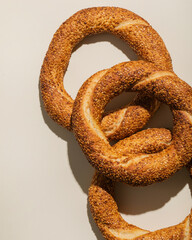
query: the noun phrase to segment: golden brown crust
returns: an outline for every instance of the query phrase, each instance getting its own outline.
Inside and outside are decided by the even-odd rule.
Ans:
[[[99,172],[116,181],[121,181],[133,185],[146,185],[165,180],[189,162],[192,156],[192,88],[187,84],[181,80],[172,72],[164,71],[160,71],[151,63],[143,61],[121,63],[108,70],[98,73],[91,77],[81,88],[74,103],[72,120],[74,132],[78,141],[89,161]],[[172,142],[167,148],[157,153],[151,154],[124,154],[116,148],[112,147],[101,129],[100,123],[105,106],[113,97],[124,91],[131,90],[144,92],[155,97],[160,101],[169,105],[172,111],[174,122]],[[138,120],[135,117],[135,122]]]
[[[106,240],[124,240],[128,239],[141,240],[179,240],[192,239],[192,210],[188,217],[186,217],[184,221],[179,224],[152,232],[142,229],[127,222],[122,218],[118,210],[118,207],[113,196],[114,194],[114,188],[115,182],[104,176],[96,172],[93,178],[92,183],[89,189],[88,199],[92,215],[98,227]],[[133,153],[142,153],[155,152],[166,147],[170,143],[171,139],[171,135],[169,131],[164,129],[148,129],[137,133],[130,137],[122,140],[126,146],[128,152]],[[134,141],[136,138],[138,145]],[[121,145],[121,142],[116,144],[117,145]],[[154,146],[154,141],[156,143]]]
[[[135,133],[143,128],[158,108],[159,106],[159,101],[156,100],[153,96],[145,94],[146,93],[139,93],[132,102],[125,106],[124,106],[120,109],[109,112],[108,113],[104,112],[104,116],[101,122],[101,127],[108,139],[113,140],[117,140],[122,139]],[[137,121],[134,120],[137,119]]]
[[[115,183],[111,180],[96,172],[93,179],[92,183],[89,189],[89,202],[92,215],[98,227],[102,233],[106,240],[124,240],[128,239],[141,240],[179,240],[192,239],[192,210],[190,215],[186,217],[184,221],[179,224],[159,230],[152,232],[142,229],[127,222],[123,219],[118,211],[117,205],[113,196],[114,188]],[[133,151],[135,150],[130,147]]]
[[[125,9],[114,7],[96,7],[92,8],[84,9],[76,13],[62,24],[55,34],[51,42],[42,66],[40,78],[40,87],[45,108],[51,118],[61,125],[71,130],[71,115],[73,104],[73,100],[65,90],[63,84],[63,78],[66,71],[73,48],[83,39],[90,34],[97,34],[103,32],[108,32],[126,41],[142,59],[152,62],[160,69],[165,70],[172,70],[172,65],[170,56],[163,41],[156,31],[150,26],[148,22],[134,13]],[[138,126],[135,125],[135,131],[142,128],[145,123],[147,122],[157,106],[157,102],[152,101],[146,97],[142,102],[137,100],[131,104],[127,111],[127,120],[123,121],[117,134],[116,135],[114,130],[112,134],[108,134],[110,138],[120,138],[119,133],[126,135],[130,135],[134,132],[130,132],[124,126],[134,123],[134,116],[136,115],[142,119],[143,117],[143,121],[137,121]],[[107,122],[106,120],[103,127],[107,131],[111,121],[110,118],[114,119],[114,114],[111,118],[109,114]]]
[[[142,91],[131,104],[115,112],[108,114],[102,119],[104,106],[111,98],[122,91],[126,82],[121,82],[122,86],[117,88],[100,101],[99,99],[103,92],[109,93],[111,88],[106,85],[111,77],[118,81],[125,74],[120,68],[127,64],[121,63],[110,76],[110,69],[105,80],[94,92],[96,98],[92,99],[92,103],[88,109],[96,120],[92,127],[96,126],[96,135],[86,126],[87,122],[81,119],[77,109],[80,105],[81,93],[77,99],[74,114],[74,127],[77,138],[85,153],[96,168],[113,179],[124,181],[134,185],[146,185],[156,181],[164,180],[188,162],[192,155],[191,143],[192,126],[191,113],[191,89],[174,75],[161,77],[161,82],[156,83],[157,77],[146,81],[146,77],[161,70],[172,72],[172,65],[170,56],[162,40],[156,31],[143,19],[134,13],[124,9],[113,7],[98,7],[79,11],[62,24],[53,37],[42,66],[40,78],[40,86],[44,104],[47,111],[51,118],[64,127],[71,130],[71,115],[74,102],[63,86],[63,78],[66,71],[73,48],[88,35],[108,32],[126,41],[135,51],[139,58],[150,62],[154,65],[140,61],[137,66],[142,62],[143,66],[132,75],[132,91]],[[165,240],[172,239],[177,240],[192,239],[192,212],[182,223],[175,226],[152,232],[138,228],[124,221],[120,215],[112,195],[114,182],[101,174],[96,173],[89,191],[89,200],[93,216],[98,226],[106,239],[115,240],[135,239],[140,240]],[[141,129],[158,107],[159,103],[153,95],[161,101],[165,101],[173,110],[174,119],[173,142],[170,132],[164,129],[149,129],[122,140],[112,147],[108,143],[106,137],[113,139],[123,138]],[[154,153],[160,154],[153,160],[154,155],[146,159],[153,162],[153,166],[146,165],[145,159],[140,161],[136,168],[133,163],[127,170],[119,165],[126,166],[127,156],[137,155],[138,159],[145,154]],[[94,78],[98,78],[107,71],[102,71],[90,79],[82,88],[82,93]],[[111,151],[109,161],[102,158],[107,150]],[[125,170],[131,171],[132,176],[127,177]],[[98,122],[105,135],[97,129]],[[120,164],[116,161],[120,156],[123,160]],[[188,166],[192,174],[191,162]],[[133,71],[134,63],[130,63]],[[158,162],[158,158],[165,162]],[[103,142],[107,145],[108,147],[103,146]],[[100,103],[97,108],[98,100]]]

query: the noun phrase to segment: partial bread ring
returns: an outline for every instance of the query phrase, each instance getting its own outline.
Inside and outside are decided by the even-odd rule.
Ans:
[[[91,34],[96,34],[104,32],[110,33],[126,41],[134,50],[139,57],[155,64],[160,70],[172,70],[172,65],[170,56],[163,41],[156,31],[152,28],[148,22],[134,13],[127,10],[115,7],[96,7],[79,11],[62,24],[55,34],[48,49],[41,71],[40,80],[40,87],[45,108],[51,118],[64,127],[71,130],[71,116],[73,104],[73,100],[65,90],[63,84],[63,78],[67,68],[73,48],[82,40],[87,36]],[[103,119],[103,128],[109,138],[114,138],[125,137],[126,135],[130,135],[144,126],[149,119],[151,115],[156,109],[158,105],[156,101],[147,96],[143,97],[139,96],[138,97],[127,110],[125,108],[116,113],[111,114]],[[126,120],[122,120],[117,128],[117,124],[110,124],[115,122],[119,123],[120,116],[127,116]],[[134,123],[136,115],[141,120]],[[132,124],[132,128],[124,127]],[[121,137],[119,135],[121,131]]]
[[[114,192],[114,188],[115,182],[107,178],[103,175],[96,172],[93,178],[92,183],[89,189],[89,201],[91,212],[96,223],[106,240],[124,240],[128,239],[137,240],[171,240],[169,239],[177,240],[192,239],[192,210],[190,215],[180,224],[159,230],[152,232],[145,230],[133,225],[126,222],[121,216],[114,198],[113,199]],[[171,140],[170,131],[163,129],[148,129],[137,133],[126,139],[126,147],[128,152],[133,153],[144,153],[155,152],[165,148]],[[164,142],[161,142],[163,138]],[[135,138],[137,140],[135,143]],[[156,143],[154,146],[154,141]]]
[[[188,163],[192,156],[192,88],[186,83],[177,77],[173,72],[165,71],[160,71],[152,64],[141,60],[139,61],[122,63],[115,66],[108,70],[104,70],[94,75],[84,83],[79,91],[74,104],[72,120],[73,130],[78,141],[83,151],[91,164],[95,167],[98,172],[103,174],[113,180],[120,181],[133,185],[146,185],[165,180]],[[167,148],[157,153],[149,154],[133,154],[127,153],[111,146],[104,133],[101,128],[100,124],[106,104],[114,97],[118,95],[123,91],[129,91],[140,91],[152,95],[160,101],[167,104],[172,111],[174,123],[172,134],[172,141]]]
[[[96,172],[92,184],[89,189],[89,202],[92,214],[94,219],[96,223],[106,240],[124,240],[128,239],[135,240],[186,240],[184,239],[192,240],[192,209],[190,215],[187,216],[184,221],[177,225],[169,227],[152,232],[145,230],[133,225],[128,223],[122,218],[120,214],[116,203],[113,197],[114,187],[115,182]]]

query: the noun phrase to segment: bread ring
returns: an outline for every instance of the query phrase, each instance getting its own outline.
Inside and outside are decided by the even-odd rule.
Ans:
[[[114,192],[114,188],[115,182],[96,172],[93,178],[91,186],[90,185],[88,196],[91,212],[96,223],[106,240],[123,240],[127,239],[142,240],[168,240],[172,239],[176,240],[187,239],[192,239],[192,213],[181,223],[175,226],[170,227],[156,231],[150,232],[128,223],[122,218],[118,210],[118,208],[114,198],[113,199]],[[163,149],[168,145],[171,140],[171,136],[169,131],[164,129],[148,129],[137,133],[126,139],[126,148],[129,153],[142,153],[157,152],[161,149]],[[122,143],[117,143],[118,145]],[[156,143],[154,146],[154,142]]]
[[[51,42],[43,63],[40,76],[40,87],[45,108],[51,118],[64,127],[71,130],[71,116],[73,104],[73,100],[65,90],[63,84],[63,78],[67,68],[73,48],[83,39],[90,34],[96,34],[104,32],[110,33],[126,41],[139,57],[155,64],[160,70],[172,70],[172,65],[170,56],[163,41],[156,31],[152,28],[148,22],[134,13],[127,10],[116,7],[96,7],[92,8],[84,9],[75,14],[62,24],[55,34]],[[121,137],[131,134],[144,126],[149,119],[151,115],[157,107],[158,103],[147,96],[140,101],[141,97],[139,97],[130,105],[125,115],[125,108],[117,113],[107,116],[103,122],[103,128],[107,136],[113,138],[118,138],[121,131]],[[120,128],[126,124],[127,126],[132,125],[132,129],[127,128],[123,132]],[[119,122],[120,115],[127,116],[127,120]],[[135,116],[143,120],[142,121],[134,123]],[[112,124],[110,123],[116,121],[119,125],[117,129],[117,124],[113,124],[115,129],[112,129]],[[119,131],[116,135],[115,131]]]
[[[165,71],[160,71],[151,63],[143,61],[137,61],[122,63],[117,65],[108,70],[103,71],[93,76],[87,81],[83,85],[80,90],[74,103],[72,119],[73,128],[76,138],[89,161],[96,169],[99,172],[113,180],[120,181],[133,185],[147,185],[165,180],[188,163],[192,156],[192,88],[186,83],[178,78],[173,72]],[[141,91],[153,96],[161,102],[166,103],[171,109],[174,121],[174,125],[172,135],[172,141],[168,147],[162,151],[152,154],[129,154],[121,153],[119,150],[112,147],[101,129],[100,123],[105,106],[113,97],[126,90],[137,91]]]
[[[96,172],[91,185],[89,189],[89,202],[91,211],[94,219],[96,223],[106,240],[124,240],[128,239],[135,240],[179,240],[192,239],[192,209],[190,214],[186,217],[184,221],[177,225],[166,228],[152,232],[145,230],[133,225],[128,223],[123,219],[118,211],[117,205],[113,197],[114,187],[115,182]]]

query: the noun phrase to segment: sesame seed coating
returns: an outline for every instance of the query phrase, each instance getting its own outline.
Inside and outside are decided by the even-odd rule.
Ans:
[[[147,185],[164,180],[187,164],[192,177],[192,161],[190,162],[192,155],[192,88],[177,77],[172,70],[171,58],[162,39],[146,20],[132,12],[125,9],[114,7],[96,7],[80,10],[64,22],[55,33],[51,42],[43,63],[40,76],[40,87],[45,109],[53,120],[69,130],[73,130],[78,141],[89,161],[97,170],[89,191],[89,202],[94,219],[106,240],[123,240],[127,239],[142,240],[177,240],[192,239],[192,212],[181,224],[153,232],[139,228],[124,221],[118,212],[118,208],[113,197],[114,181],[121,181],[136,186]],[[117,65],[109,69],[98,72],[84,83],[79,92],[75,102],[66,91],[63,85],[63,79],[74,47],[87,36],[107,32],[125,41],[136,53],[142,61],[123,63]],[[174,123],[173,133],[165,129],[147,129],[132,135],[143,127],[159,106],[159,101],[168,104],[172,111]],[[110,113],[104,113],[105,107],[110,100],[124,91],[138,91],[137,96],[130,104]],[[112,147],[109,142],[110,139],[122,139]]]
[[[190,214],[179,224],[162,229],[151,232],[147,230],[142,229],[127,222],[123,219],[118,210],[114,195],[114,190],[115,182],[101,174],[96,172],[93,178],[88,194],[88,198],[91,212],[96,224],[106,240],[124,240],[128,239],[137,240],[179,240],[192,239],[192,209]],[[156,129],[154,128],[141,131],[115,144],[117,148],[130,153],[142,153],[157,152],[161,150],[166,148],[166,144],[168,146],[171,140],[171,135],[169,130],[163,129]],[[123,148],[126,146],[126,149]]]
[[[51,118],[59,124],[68,129],[71,130],[71,116],[73,104],[73,100],[65,90],[63,84],[63,78],[68,66],[72,51],[77,44],[87,36],[106,32],[110,33],[120,38],[129,44],[139,57],[155,64],[159,69],[172,71],[172,65],[170,56],[163,41],[159,35],[150,25],[147,21],[134,13],[125,9],[114,7],[94,7],[92,8],[80,10],[64,22],[55,33],[51,42],[43,63],[40,76],[40,88],[45,108]],[[118,113],[108,114],[102,124],[105,131],[109,138],[114,139],[132,134],[143,127],[149,119],[159,104],[148,96],[143,97],[141,102],[141,96],[138,96],[138,98],[134,100],[129,107],[124,117],[127,118],[121,122],[119,130],[115,127],[111,132],[111,122],[119,121],[116,116],[120,114]],[[127,126],[132,123],[136,128],[130,132]],[[134,121],[135,115],[143,121]]]
[[[112,180],[124,182],[134,186],[143,185],[147,185],[165,180],[188,163],[191,159],[192,155],[192,88],[186,83],[177,77],[173,72],[165,71],[160,71],[151,63],[140,60],[130,62],[120,63],[108,70],[102,71],[94,75],[86,81],[80,89],[75,100],[72,117],[73,130],[78,141],[89,162],[95,167],[97,171],[103,174]],[[100,123],[105,106],[111,99],[124,91],[130,90],[139,91],[152,95],[160,101],[167,104],[172,111],[174,124],[172,134],[172,141],[168,147],[157,153],[147,154],[127,154],[116,147],[111,146],[103,131]],[[136,123],[137,118],[133,119]]]
[[[96,171],[92,183],[89,189],[89,203],[92,215],[98,227],[106,240],[124,240],[128,239],[137,240],[186,240],[184,239],[192,240],[192,209],[190,214],[179,224],[162,229],[152,232],[142,229],[127,222],[122,218],[118,210],[118,207],[115,201],[114,194],[114,184],[116,183]],[[131,151],[135,150],[130,146]]]

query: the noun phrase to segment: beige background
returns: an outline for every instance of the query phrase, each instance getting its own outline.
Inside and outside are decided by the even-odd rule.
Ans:
[[[76,239],[103,240],[103,239],[92,219],[87,202],[87,192],[94,171],[85,158],[75,140],[73,134],[60,127],[49,118],[43,108],[39,93],[39,76],[41,65],[49,44],[54,33],[61,23],[78,10],[92,6],[117,6],[126,8],[135,12],[147,20],[159,32],[172,56],[174,69],[177,75],[191,85],[192,69],[191,65],[192,47],[192,0],[163,0],[159,1],[149,0],[99,0],[53,0],[35,0],[31,1],[17,0],[9,0],[1,3],[0,16],[1,32],[0,43],[0,107],[1,111],[0,168],[0,240],[61,240],[65,239],[72,240]],[[118,204],[122,214],[129,222],[147,229],[153,230],[178,223],[188,215],[192,204],[191,197],[192,184],[187,172],[185,168],[163,183],[143,188],[133,188],[119,183],[116,190]],[[73,53],[65,79],[65,85],[70,94],[74,97],[82,83],[91,75],[97,71],[106,68],[123,61],[127,61],[130,56],[134,56],[124,43],[112,36],[104,35],[87,38]],[[148,126],[156,126],[171,127],[171,116],[167,107],[163,106]]]

